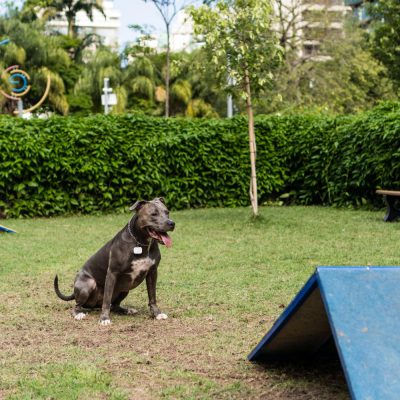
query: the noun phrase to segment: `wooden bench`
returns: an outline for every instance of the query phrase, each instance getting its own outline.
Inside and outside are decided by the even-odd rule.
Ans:
[[[387,211],[385,216],[384,217],[384,221],[386,222],[390,222],[400,217],[400,208],[398,204],[398,200],[400,199],[400,191],[389,190],[385,190],[381,189],[383,190],[376,190],[376,193],[384,196],[385,201],[387,206]]]

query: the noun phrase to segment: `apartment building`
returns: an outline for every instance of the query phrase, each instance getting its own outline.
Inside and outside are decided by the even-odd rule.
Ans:
[[[93,17],[92,21],[88,18],[87,14],[82,11],[77,14],[75,24],[79,34],[86,34],[93,33],[99,35],[102,39],[104,44],[117,49],[119,46],[119,33],[121,16],[120,11],[115,8],[113,0],[103,0],[103,5],[104,15],[94,8]],[[48,22],[48,27],[57,31],[63,34],[66,34],[68,28],[67,21],[64,15],[60,14],[57,18],[53,19]]]
[[[277,29],[281,38],[281,44],[287,49],[297,50],[299,57],[304,58],[311,58],[316,61],[322,61],[329,59],[329,55],[321,54],[321,45],[326,38],[336,38],[340,39],[343,33],[344,16],[351,11],[351,8],[345,4],[344,0],[275,0],[275,11],[277,19]]]
[[[352,11],[353,16],[359,21],[361,25],[368,25],[369,21],[369,18],[366,6],[367,1],[363,0],[345,0],[345,2],[346,6],[350,7]]]

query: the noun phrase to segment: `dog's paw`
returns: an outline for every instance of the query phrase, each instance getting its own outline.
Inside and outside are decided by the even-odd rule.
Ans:
[[[126,314],[129,315],[134,315],[138,314],[138,310],[137,310],[133,308],[127,308],[127,310]]]
[[[75,321],[76,320],[81,320],[85,318],[88,315],[82,312],[79,313],[74,316]]]
[[[111,320],[109,319],[103,319],[105,320],[100,320],[99,323],[104,326],[109,325],[111,324]]]
[[[168,316],[166,315],[167,314],[161,313],[157,315],[156,318],[158,320],[164,320],[168,318]]]

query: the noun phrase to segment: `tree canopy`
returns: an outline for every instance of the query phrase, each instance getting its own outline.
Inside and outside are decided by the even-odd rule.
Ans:
[[[380,0],[370,4],[367,9],[372,22],[370,32],[372,51],[375,57],[387,67],[388,74],[393,80],[397,88],[400,89],[400,2],[397,0]]]
[[[286,23],[276,23],[279,13],[274,15],[268,1],[225,0],[206,2],[198,0],[195,4],[210,3],[193,9],[197,32],[202,38],[201,46],[193,51],[170,52],[169,57],[169,115],[193,117],[224,117],[226,113],[226,91],[233,93],[235,113],[247,113],[245,81],[247,66],[254,110],[258,113],[289,112],[295,110],[324,110],[330,113],[352,113],[371,108],[381,100],[398,99],[400,86],[400,53],[398,47],[400,39],[399,2],[392,0],[381,0],[369,8],[371,23],[368,30],[360,28],[356,21],[348,21],[339,36],[326,35],[318,51],[329,56],[323,61],[317,61],[311,56],[301,56],[302,39],[293,22],[301,11],[300,2],[293,1],[290,17],[285,10]],[[28,105],[35,102],[46,86],[46,76],[52,76],[51,93],[41,109],[61,114],[84,115],[101,112],[100,96],[104,75],[109,75],[111,87],[116,91],[119,102],[112,112],[131,112],[152,115],[165,115],[167,86],[166,79],[167,49],[154,49],[146,45],[146,32],[142,28],[138,40],[132,33],[132,41],[121,51],[102,45],[101,38],[94,34],[87,35],[74,28],[74,35],[64,35],[46,27],[51,8],[67,5],[67,0],[26,0],[21,10],[9,3],[6,13],[0,14],[0,41],[9,37],[9,44],[0,46],[0,67],[5,68],[11,65],[19,65],[30,74],[33,85],[24,101]],[[0,113],[9,113],[15,111],[16,103],[0,97]],[[4,73],[0,83],[4,89],[10,84]],[[78,0],[68,0],[70,5],[78,6]],[[90,4],[94,7],[100,3],[93,0]],[[36,12],[41,7],[49,12]]]

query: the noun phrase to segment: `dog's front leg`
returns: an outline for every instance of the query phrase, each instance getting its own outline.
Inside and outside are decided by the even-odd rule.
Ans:
[[[112,271],[110,267],[109,267],[107,272],[105,284],[101,315],[100,320],[101,325],[107,325],[111,324],[110,316],[110,312],[112,297],[117,277],[117,273]]]
[[[161,312],[157,305],[156,296],[157,271],[157,267],[155,265],[149,272],[146,277],[146,283],[149,301],[149,306],[151,315],[158,320],[167,319],[168,317],[167,315]]]

